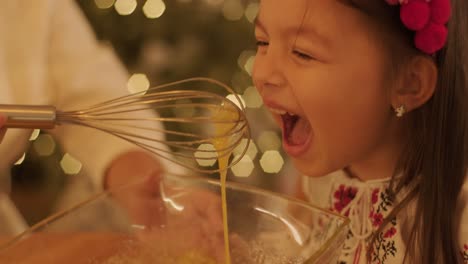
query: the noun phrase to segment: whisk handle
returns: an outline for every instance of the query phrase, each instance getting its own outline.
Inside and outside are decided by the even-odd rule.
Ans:
[[[20,128],[43,129],[50,129],[55,127],[56,113],[56,109],[54,106],[46,105],[10,105],[0,104],[0,113],[7,117],[5,127],[10,128]]]

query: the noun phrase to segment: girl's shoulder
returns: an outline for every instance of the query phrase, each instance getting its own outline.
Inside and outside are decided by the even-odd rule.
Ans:
[[[360,201],[368,200],[367,202],[371,207],[371,211],[376,213],[371,214],[370,223],[380,223],[382,218],[376,216],[384,216],[383,211],[388,212],[392,207],[391,200],[387,198],[385,190],[389,183],[389,179],[364,182],[348,177],[346,173],[342,171],[338,171],[322,177],[318,178],[303,176],[302,181],[302,188],[305,195],[310,202],[322,207],[335,209],[339,211],[347,212],[355,199],[359,198]],[[459,196],[457,207],[456,216],[458,223],[458,239],[459,249],[465,264],[468,264],[468,174],[467,174]],[[384,240],[390,243],[397,240],[399,241],[400,237],[409,232],[408,229],[411,225],[412,215],[414,215],[415,205],[413,201],[404,210],[400,217],[389,225],[389,229],[397,232],[389,233],[386,231],[383,235]],[[404,245],[395,241],[395,245]],[[394,233],[400,234],[395,237]],[[404,252],[401,247],[399,251]]]

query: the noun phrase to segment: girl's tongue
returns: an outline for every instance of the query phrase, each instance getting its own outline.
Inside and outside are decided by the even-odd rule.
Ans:
[[[302,145],[306,143],[309,138],[311,130],[311,126],[307,120],[296,115],[284,114],[286,115],[282,115],[283,125],[283,132],[284,140],[290,145]]]

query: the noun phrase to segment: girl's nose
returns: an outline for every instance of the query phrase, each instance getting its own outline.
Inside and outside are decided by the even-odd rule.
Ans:
[[[261,95],[265,88],[269,88],[280,87],[285,84],[284,63],[285,62],[281,63],[281,57],[277,54],[276,54],[271,50],[262,53],[258,52],[255,59],[252,75],[254,83]]]

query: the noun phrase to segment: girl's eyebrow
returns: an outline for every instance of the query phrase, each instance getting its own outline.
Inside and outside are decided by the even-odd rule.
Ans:
[[[286,36],[293,36],[297,37],[301,36],[307,38],[311,38],[318,42],[325,47],[329,47],[331,43],[331,40],[327,37],[320,33],[310,26],[309,26],[302,24],[299,26],[290,26],[285,28],[283,34]],[[254,25],[258,28],[264,32],[267,32],[266,28],[263,23],[259,18],[258,15],[254,20]]]

